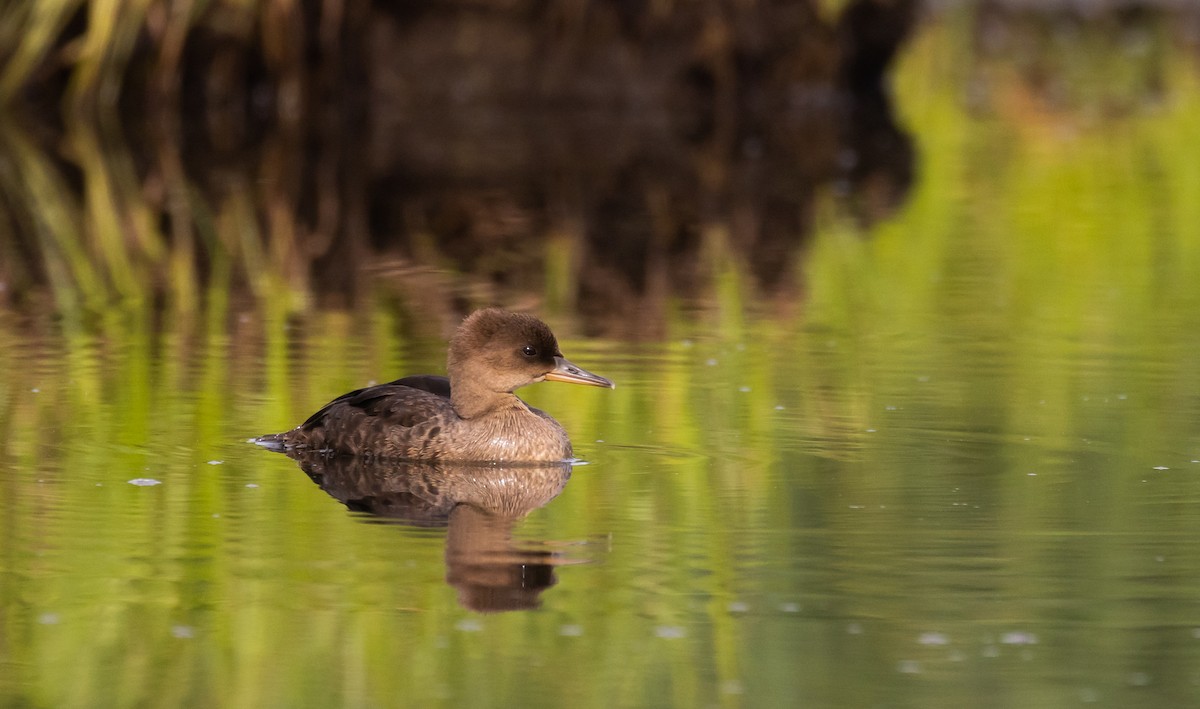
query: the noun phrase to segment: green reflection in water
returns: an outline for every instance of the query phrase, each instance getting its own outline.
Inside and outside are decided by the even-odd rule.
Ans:
[[[1028,115],[1019,82],[993,76],[997,98],[983,118],[968,116],[946,82],[949,30],[934,28],[913,47],[897,81],[907,121],[917,133],[922,161],[920,186],[902,215],[865,236],[828,208],[804,265],[808,295],[798,312],[753,302],[734,260],[718,260],[715,295],[695,323],[679,317],[667,342],[649,345],[564,340],[567,355],[620,383],[614,393],[543,384],[527,395],[565,424],[585,459],[559,497],[516,526],[518,543],[557,549],[582,564],[559,568],[538,612],[480,615],[463,608],[445,576],[446,532],[376,523],[345,511],[287,460],[241,442],[297,422],[330,397],[370,380],[441,369],[437,332],[414,338],[388,308],[287,320],[283,306],[239,319],[217,298],[206,321],[155,325],[136,297],[91,327],[0,318],[0,560],[0,697],[16,706],[830,706],[1188,706],[1198,700],[1200,552],[1194,540],[1200,496],[1200,310],[1199,117],[1195,70],[1171,63],[1161,105],[1088,122],[1074,112]],[[64,267],[87,270],[64,250]]]

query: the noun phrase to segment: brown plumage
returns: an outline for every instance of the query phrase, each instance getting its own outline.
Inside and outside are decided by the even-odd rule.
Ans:
[[[294,430],[260,437],[255,442],[274,449],[315,451],[416,460],[539,462],[565,460],[572,456],[571,442],[563,428],[547,414],[528,406],[512,392],[523,385],[550,380],[613,388],[612,381],[581,369],[564,358],[550,328],[533,316],[486,308],[472,314],[460,325],[450,343],[447,366],[448,376],[418,375],[346,393],[323,407]]]

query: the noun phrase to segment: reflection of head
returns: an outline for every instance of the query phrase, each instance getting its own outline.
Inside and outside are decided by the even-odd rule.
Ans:
[[[552,564],[528,564],[524,563],[491,565],[483,564],[448,564],[446,581],[458,590],[458,602],[465,608],[482,613],[490,613],[533,609],[540,606],[540,593],[557,582]]]
[[[460,605],[481,612],[495,612],[533,608],[538,607],[540,592],[556,583],[553,567],[564,562],[559,554],[551,551],[519,547],[512,539],[513,518],[494,514],[471,505],[459,505],[451,512],[445,552],[447,582],[458,589]]]

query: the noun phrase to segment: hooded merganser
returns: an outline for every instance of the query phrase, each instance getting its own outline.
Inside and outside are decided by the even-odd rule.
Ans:
[[[493,309],[475,311],[460,324],[449,345],[447,376],[416,375],[350,392],[330,402],[293,430],[254,439],[256,443],[279,450],[324,452],[415,460],[539,462],[568,460],[572,457],[572,446],[564,429],[546,413],[528,406],[512,392],[519,387],[547,380],[614,388],[613,382],[574,365],[563,357],[551,328],[534,316]]]

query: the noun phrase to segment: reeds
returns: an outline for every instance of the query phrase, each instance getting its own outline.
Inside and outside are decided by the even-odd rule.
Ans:
[[[811,213],[831,204],[844,212],[847,203],[826,199],[838,179],[822,173],[781,196],[765,197],[777,181],[763,178],[761,163],[739,164],[715,144],[662,152],[698,167],[628,181],[639,170],[620,163],[601,179],[589,183],[580,171],[548,177],[535,165],[525,179],[542,181],[533,188],[511,188],[502,179],[488,185],[492,208],[469,181],[441,201],[485,205],[450,215],[481,234],[475,251],[501,254],[470,271],[443,254],[446,237],[412,194],[372,194],[366,149],[356,126],[322,129],[320,97],[333,71],[311,65],[298,48],[317,47],[323,62],[342,56],[344,32],[362,22],[364,6],[353,1],[322,3],[320,12],[306,14],[300,2],[120,0],[41,0],[3,5],[0,28],[0,233],[0,303],[40,302],[43,289],[68,322],[83,323],[115,304],[165,303],[176,318],[195,319],[210,301],[264,303],[285,312],[305,312],[315,304],[360,305],[373,298],[426,297],[422,310],[451,314],[453,301],[538,303],[563,316],[593,307],[594,330],[614,331],[640,322],[642,337],[661,337],[679,299],[721,302],[730,321],[762,296],[772,297],[775,309],[793,309],[805,277],[797,267],[812,231]],[[1101,84],[1072,79],[1069,84],[1089,87],[1068,106],[1052,106],[1028,77],[982,55],[970,44],[975,14],[961,11],[947,51],[961,64],[953,85],[975,80],[1012,90],[992,108],[1006,120],[1050,142],[1066,121],[1103,103],[1134,122],[1160,104],[1185,132],[1187,121],[1173,107],[1191,95],[1195,80],[1174,54],[1168,14],[1148,22],[1136,39],[1149,47],[1131,69],[1096,49],[1111,33],[1110,27],[1082,44],[1095,49],[1063,59],[1052,50],[1027,67],[1056,66],[1069,77],[1120,73],[1113,100],[1095,99]],[[953,101],[949,94],[911,83],[898,95],[911,115],[961,131],[966,123],[932,112],[912,113],[929,101]],[[798,147],[768,179],[819,171],[797,156],[829,151],[830,133]],[[261,64],[267,116],[247,117],[246,66]],[[606,233],[621,221],[599,219],[606,202],[637,210],[647,221],[625,234]],[[759,290],[753,264],[783,262],[782,287]],[[196,116],[189,114],[191,94],[205,88],[231,99],[230,111],[204,104]],[[645,249],[630,263],[601,264],[612,239]],[[371,221],[372,208],[403,201],[404,220],[387,224],[383,233]],[[520,226],[503,249],[493,249],[489,230],[514,213]],[[221,61],[201,62],[195,53],[220,37]],[[948,159],[942,152],[922,150],[922,164]],[[257,131],[263,136],[250,147],[236,136]],[[832,18],[846,3],[823,3],[824,14]],[[623,280],[635,268],[647,271],[641,281]]]

